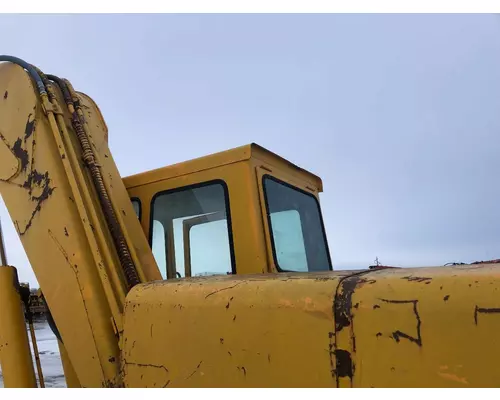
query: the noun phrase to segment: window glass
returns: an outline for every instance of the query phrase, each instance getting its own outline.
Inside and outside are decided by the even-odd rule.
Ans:
[[[226,220],[220,220],[197,225],[193,226],[190,231],[191,255],[191,276],[215,275],[231,273],[231,259],[229,242],[228,237],[228,228]]]
[[[278,265],[282,266],[286,266],[286,269],[296,271],[308,271],[306,252],[300,217],[299,213],[295,210],[274,212],[270,215],[273,233],[274,243],[276,250],[276,254]]]
[[[277,267],[282,271],[294,271],[298,272],[315,271],[324,271],[332,269],[318,201],[313,195],[280,181],[266,174],[263,179],[264,192],[273,248],[273,253]]]
[[[141,215],[141,208],[140,201],[137,199],[132,199],[132,204],[135,212],[138,218],[140,219]]]
[[[161,273],[164,278],[166,277],[167,266],[166,261],[166,253],[165,230],[161,221],[153,220],[153,232],[152,251],[156,261]]]
[[[231,234],[229,216],[227,190],[224,183],[218,181],[214,183],[209,183],[170,191],[157,195],[153,201],[153,222],[161,224],[163,232],[152,230],[152,243],[158,246],[158,255],[153,251],[156,257],[166,254],[161,272],[164,278],[228,274],[233,272]]]

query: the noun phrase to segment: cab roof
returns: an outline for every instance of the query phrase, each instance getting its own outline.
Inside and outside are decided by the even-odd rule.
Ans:
[[[122,178],[127,189],[155,182],[222,166],[243,161],[249,160],[253,158],[267,163],[281,169],[291,169],[303,179],[315,187],[319,192],[323,191],[321,178],[303,169],[274,153],[255,143],[251,143],[243,146],[186,161]]]

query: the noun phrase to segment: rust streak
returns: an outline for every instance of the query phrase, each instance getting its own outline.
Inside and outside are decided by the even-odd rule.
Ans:
[[[417,322],[417,338],[407,334],[399,330],[394,331],[392,336],[398,344],[400,342],[400,338],[404,338],[416,344],[420,347],[422,346],[421,327],[421,320],[418,311],[417,306],[418,300],[395,300],[379,299],[387,303],[400,304],[413,304],[413,312],[415,315]]]
[[[476,305],[475,307],[474,316],[475,325],[479,324],[478,323],[478,314],[481,313],[500,313],[500,308],[481,308]]]
[[[360,277],[373,271],[368,270],[357,273],[341,278],[335,290],[334,299],[332,308],[334,319],[334,330],[329,333],[329,344],[330,366],[331,373],[336,382],[338,388],[340,385],[339,378],[341,377],[339,370],[344,372],[350,369],[351,373],[350,379],[352,387],[352,377],[354,373],[354,366],[349,351],[338,348],[337,337],[338,333],[344,328],[350,326],[350,331],[352,350],[356,352],[356,339],[354,331],[354,327],[352,311],[352,297],[356,288],[359,284],[375,283],[375,280],[367,280]],[[349,354],[349,358],[345,357],[346,352]],[[349,377],[349,374],[344,375]]]
[[[205,296],[205,300],[206,299],[211,296],[220,292],[223,291],[227,290],[232,289],[241,284],[245,282],[239,282],[234,285],[229,287],[223,288],[212,292]]]
[[[190,379],[199,369],[203,361],[199,361],[201,362],[198,364],[196,368],[186,379]]]
[[[148,367],[160,369],[164,370],[167,374],[168,377],[169,371],[164,365],[147,364],[135,363],[133,363],[129,362],[124,359],[124,362],[125,366],[132,365],[130,366],[144,367]],[[162,387],[164,388],[168,386],[169,385],[171,381],[170,380],[166,380]],[[142,380],[142,376],[141,374],[141,378]],[[123,375],[123,370],[122,373]]]

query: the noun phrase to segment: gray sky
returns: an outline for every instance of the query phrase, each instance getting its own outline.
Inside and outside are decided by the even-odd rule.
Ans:
[[[335,269],[369,266],[377,255],[382,263],[405,266],[438,265],[448,262],[500,258],[500,186],[496,177],[500,144],[500,17],[493,15],[269,15],[15,16],[2,15],[0,21],[1,53],[18,56],[40,67],[43,71],[69,78],[77,89],[91,95],[101,108],[110,130],[110,146],[121,173],[125,176],[252,142],[256,142],[322,177],[325,191],[320,198]],[[35,280],[2,202],[0,216],[5,227],[9,261],[19,267],[21,280]],[[55,39],[51,43],[39,38],[43,31]]]

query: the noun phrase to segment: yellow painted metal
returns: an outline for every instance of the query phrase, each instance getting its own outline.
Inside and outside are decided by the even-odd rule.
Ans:
[[[66,350],[63,343],[58,340],[59,353],[61,358],[62,363],[66,382],[66,386],[69,388],[82,388],[80,383],[77,375],[72,365]]]
[[[131,188],[169,179],[185,175],[190,175],[199,172],[252,159],[257,159],[264,163],[271,165],[279,169],[292,171],[293,174],[301,179],[305,180],[313,187],[317,187],[320,192],[323,190],[321,178],[305,170],[257,144],[250,144],[227,150],[180,163],[130,176],[123,179],[127,188]]]
[[[351,277],[342,282],[338,297],[339,310],[347,317],[338,322],[337,348],[350,352],[353,366],[353,378],[346,376],[339,378],[341,386],[368,387],[498,387],[500,380],[498,361],[500,357],[500,342],[497,337],[500,327],[500,268],[498,264],[484,265],[467,265],[448,268],[390,269],[367,275]]]
[[[128,294],[124,318],[123,371],[125,387],[301,387],[305,386],[330,387],[334,385],[330,364],[329,335],[333,328],[332,302],[339,279],[346,273],[326,274],[264,275],[198,278],[138,285]]]
[[[118,345],[112,329],[110,312],[96,263],[97,248],[89,237],[90,221],[84,210],[93,205],[85,203],[80,191],[86,189],[78,184],[74,171],[82,167],[70,162],[67,149],[71,147],[71,141],[63,130],[59,131],[53,116],[47,117],[28,75],[19,67],[6,63],[0,65],[0,92],[9,94],[0,105],[0,130],[3,139],[0,145],[9,148],[19,161],[19,169],[15,177],[5,181],[0,181],[0,191],[34,271],[76,370],[85,385],[103,386],[112,381],[115,374],[104,360],[119,354]],[[102,228],[97,224],[94,229]]]
[[[35,375],[26,328],[20,295],[19,294],[19,285],[16,268],[9,266],[0,266],[0,362],[2,369],[4,384],[5,388],[33,388],[37,387]]]
[[[57,325],[69,357],[82,386],[119,386],[119,339],[126,284],[95,189],[81,160],[81,151],[72,128],[69,112],[58,90],[49,89],[50,99],[38,96],[29,77],[21,67],[3,62],[0,66],[0,91],[3,95],[0,104],[0,147],[7,156],[0,164],[0,190]],[[142,281],[160,278],[156,264],[133,210],[129,197],[111,157],[107,143],[107,130],[97,106],[86,95],[78,95],[83,109],[91,143],[98,157],[112,203]]]
[[[497,387],[499,380],[497,361],[500,356],[500,344],[495,334],[500,328],[500,268],[497,264],[464,267],[403,269],[373,271],[202,278],[144,284],[133,289],[127,298],[124,321],[123,367],[124,381],[127,387],[439,387]]]

